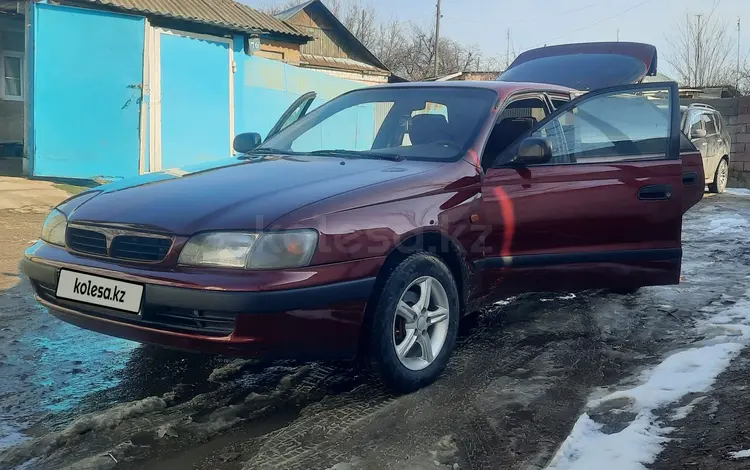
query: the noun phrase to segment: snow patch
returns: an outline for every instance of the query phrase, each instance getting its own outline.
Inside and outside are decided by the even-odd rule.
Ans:
[[[75,446],[83,436],[92,431],[106,431],[116,427],[125,420],[162,410],[167,407],[166,401],[159,397],[149,397],[144,399],[120,404],[102,412],[85,415],[77,419],[66,428],[58,432],[47,434],[41,437],[25,441],[0,455],[0,467],[6,468],[5,465],[12,463],[18,464],[41,455],[49,455],[57,449],[67,446]]]
[[[673,429],[662,424],[656,414],[657,410],[676,404],[687,395],[707,392],[720,374],[750,341],[750,301],[746,298],[697,325],[697,329],[707,337],[702,346],[678,352],[667,357],[658,365],[642,375],[640,385],[627,390],[617,391],[606,396],[589,402],[587,409],[604,408],[614,400],[618,400],[618,407],[612,408],[613,412],[629,412],[636,416],[622,431],[610,433],[586,412],[579,418],[571,432],[549,464],[547,470],[586,470],[594,468],[606,468],[610,470],[645,470],[647,465],[654,463],[664,444],[669,440],[668,435]],[[703,397],[699,397],[687,405],[677,409],[670,415],[673,420],[683,419]]]
[[[671,417],[672,420],[675,421],[681,420],[687,417],[693,410],[695,406],[706,398],[706,396],[701,396],[691,401],[690,403],[675,410]]]
[[[713,234],[728,233],[736,233],[743,232],[750,225],[746,219],[738,215],[730,217],[725,217],[714,219],[709,222],[709,233]]]
[[[559,296],[555,298],[542,298],[541,301],[544,302],[548,302],[558,300],[564,300],[562,301],[568,300],[572,300],[578,297],[575,294],[571,293],[565,295]]]
[[[637,416],[630,426],[618,433],[610,434],[601,433],[602,426],[591,419],[587,413],[581,416],[575,425],[571,433],[550,463],[547,470],[584,469],[593,469],[622,470],[638,468],[644,468],[644,464],[652,463],[654,457],[661,449],[661,445],[667,439],[660,435],[662,431],[653,422],[649,415],[644,413]]]
[[[211,382],[217,383],[224,382],[241,373],[246,368],[258,363],[258,361],[254,359],[244,360],[246,359],[236,359],[231,362],[221,367],[213,369],[208,379]]]
[[[744,188],[727,188],[724,193],[737,196],[750,196],[750,189]]]
[[[627,411],[636,413],[635,419],[622,431],[610,434],[601,433],[602,426],[595,422],[586,414],[580,417],[573,430],[550,463],[548,470],[606,468],[610,470],[645,469],[645,465],[653,463],[672,429],[659,424],[654,412],[661,407],[675,403],[687,394],[705,392],[711,387],[717,377],[742,348],[741,344],[729,343],[696,348],[676,353],[666,359],[647,374],[645,383],[628,390],[618,391],[588,404],[588,408],[594,408],[612,400],[626,398],[632,403]]]
[[[735,459],[747,458],[750,457],[750,449],[746,450],[744,450],[736,452],[732,452],[728,455],[732,458]]]
[[[511,304],[516,298],[515,295],[514,297],[510,297],[506,299],[502,300],[499,301],[494,303],[495,306],[506,306]]]

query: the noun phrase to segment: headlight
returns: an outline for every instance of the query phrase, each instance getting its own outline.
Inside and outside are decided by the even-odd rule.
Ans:
[[[260,236],[252,252],[248,265],[248,269],[271,269],[290,268],[306,266],[310,263],[317,247],[318,239],[318,232],[313,230],[296,230],[292,231],[265,233]]]
[[[65,242],[67,222],[67,218],[63,213],[56,209],[54,209],[45,220],[42,230],[41,237],[42,240],[50,244],[60,246],[65,246]]]
[[[292,230],[280,232],[262,233],[219,232],[200,234],[191,238],[181,251],[178,262],[184,265],[255,269],[279,269],[301,267],[309,264],[316,250],[318,239],[317,230]]]

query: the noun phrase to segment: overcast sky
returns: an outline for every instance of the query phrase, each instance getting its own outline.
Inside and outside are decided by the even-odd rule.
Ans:
[[[750,57],[750,0],[567,0],[563,1],[543,0],[443,0],[443,16],[440,33],[467,44],[478,44],[485,55],[493,56],[506,54],[506,37],[509,28],[517,52],[546,44],[616,40],[618,28],[620,40],[644,42],[657,46],[660,55],[659,70],[669,75],[674,72],[664,58],[671,53],[667,38],[675,28],[675,22],[684,17],[685,12],[709,14],[717,2],[715,16],[725,23],[736,43],[736,27],[738,18],[742,19],[741,51]],[[371,0],[383,19],[393,18],[425,24],[434,22],[436,0]],[[242,0],[252,6],[267,5],[275,0]],[[276,0],[279,4],[287,3],[283,0]]]

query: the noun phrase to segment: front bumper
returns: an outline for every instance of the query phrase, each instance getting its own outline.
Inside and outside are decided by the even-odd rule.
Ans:
[[[199,287],[188,283],[183,274],[159,272],[153,277],[145,276],[142,267],[129,267],[81,257],[41,242],[28,250],[21,268],[31,281],[39,301],[58,317],[77,326],[118,337],[180,349],[233,355],[314,359],[350,358],[356,354],[366,305],[375,281],[374,260],[345,263],[352,264],[341,271],[342,266],[320,267],[308,276],[294,275],[285,281],[278,280],[270,285],[274,290],[258,290],[259,286],[246,286],[244,291],[237,289],[235,277],[244,273],[229,273],[214,279],[215,284],[230,285],[232,289],[215,285]],[[60,269],[67,269],[143,284],[144,290],[141,312],[137,315],[59,298],[55,294]],[[325,271],[331,269],[344,273],[352,272],[373,273],[351,280]],[[331,280],[340,277],[337,282],[309,285],[315,278]],[[273,273],[265,273],[267,279]]]

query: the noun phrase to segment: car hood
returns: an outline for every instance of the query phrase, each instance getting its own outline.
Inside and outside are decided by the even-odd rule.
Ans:
[[[350,159],[309,156],[263,156],[250,159],[232,159],[179,170],[168,170],[107,184],[96,189],[92,197],[81,197],[79,205],[65,204],[70,222],[93,223],[185,235],[208,230],[261,230],[283,215],[312,203],[359,188],[423,172],[433,168],[435,163],[399,162],[371,159]]]

